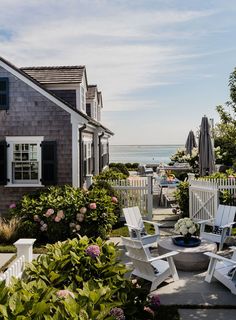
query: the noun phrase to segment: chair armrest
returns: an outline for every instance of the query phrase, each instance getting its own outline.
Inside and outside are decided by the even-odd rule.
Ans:
[[[212,219],[203,220],[197,221],[195,222],[198,224],[207,224],[205,223],[214,221],[213,217]]]
[[[157,260],[161,260],[164,259],[169,258],[178,254],[180,253],[176,251],[173,251],[168,253],[155,257],[154,257],[150,259],[148,259],[148,261],[153,262]]]
[[[229,228],[234,224],[236,223],[234,222],[232,222],[225,225],[219,227],[221,228]]]
[[[226,258],[222,256],[220,256],[211,252],[205,252],[203,253],[211,258],[222,261],[227,262],[232,264],[236,264],[236,260],[231,260],[233,259]]]
[[[144,228],[141,228],[127,224],[123,224],[126,226],[132,229],[139,231],[140,231]]]
[[[155,225],[159,227],[163,225],[162,224],[151,221],[147,220],[143,220],[143,222]]]

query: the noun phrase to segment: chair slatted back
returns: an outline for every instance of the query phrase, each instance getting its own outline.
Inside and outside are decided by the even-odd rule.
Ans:
[[[135,207],[123,208],[123,211],[126,221],[128,225],[131,225],[138,228],[143,228],[144,226],[141,214],[138,206]]]
[[[148,261],[151,257],[151,256],[150,252],[148,248],[143,247],[142,242],[138,240],[134,240],[130,238],[121,237],[122,239],[122,241],[125,246],[129,257],[135,259],[144,261]]]
[[[232,223],[234,220],[236,211],[236,207],[235,206],[219,205],[216,215],[215,221],[215,225],[220,226],[227,225],[225,224]]]

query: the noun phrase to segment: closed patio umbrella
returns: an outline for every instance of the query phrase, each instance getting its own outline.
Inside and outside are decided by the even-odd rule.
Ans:
[[[199,143],[198,147],[199,155],[199,170],[200,176],[204,176],[210,174],[214,171],[215,163],[214,152],[211,137],[210,131],[210,127],[208,119],[205,115],[202,119],[202,120],[200,128]]]
[[[188,135],[187,140],[185,145],[186,153],[186,154],[190,154],[191,157],[192,154],[192,149],[196,147],[197,147],[196,140],[195,141],[195,136],[192,130],[191,130]]]

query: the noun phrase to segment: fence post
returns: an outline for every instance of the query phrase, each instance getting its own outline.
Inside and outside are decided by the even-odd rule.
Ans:
[[[17,250],[17,258],[19,258],[22,256],[26,257],[25,258],[25,262],[31,262],[33,258],[33,245],[36,240],[37,239],[23,238],[18,240],[13,244],[16,246]]]
[[[147,176],[148,180],[148,198],[147,202],[148,200],[147,206],[148,216],[148,220],[152,220],[153,204],[153,176],[149,175],[151,176]]]

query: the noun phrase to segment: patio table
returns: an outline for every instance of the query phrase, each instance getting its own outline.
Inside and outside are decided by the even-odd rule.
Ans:
[[[206,240],[201,238],[201,244],[196,247],[181,247],[174,244],[171,237],[162,240],[158,242],[158,251],[160,255],[173,251],[179,252],[179,254],[173,257],[175,262],[176,267],[178,270],[189,271],[193,271],[206,270],[208,266],[210,260],[208,256],[204,255],[204,252],[211,252],[215,253],[217,250],[217,244]]]

